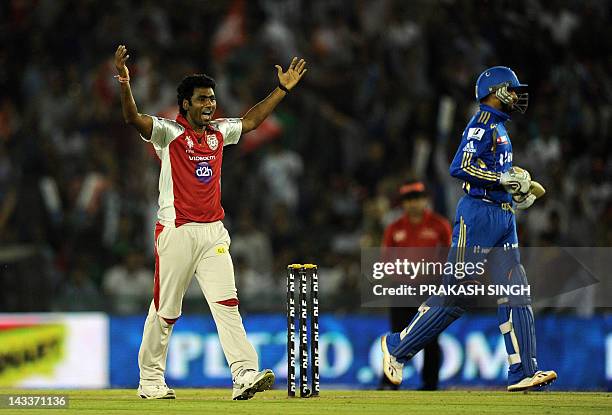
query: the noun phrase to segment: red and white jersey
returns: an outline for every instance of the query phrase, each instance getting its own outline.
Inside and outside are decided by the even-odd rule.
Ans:
[[[428,209],[424,212],[422,221],[416,224],[412,223],[406,214],[402,215],[399,219],[387,226],[385,230],[382,243],[383,247],[449,247],[451,243],[452,233],[449,221],[445,218]]]
[[[203,134],[196,134],[186,119],[180,113],[175,121],[153,116],[153,128],[150,140],[142,139],[152,143],[161,163],[159,182],[159,201],[158,220],[165,226],[177,227],[190,222],[208,223],[224,219],[224,211],[221,205],[221,171],[224,146],[238,143],[242,130],[242,123],[240,118],[216,119],[207,125]]]

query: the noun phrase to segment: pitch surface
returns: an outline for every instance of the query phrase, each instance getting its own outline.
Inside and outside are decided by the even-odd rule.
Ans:
[[[612,393],[578,393],[568,392],[512,393],[493,391],[456,391],[422,392],[410,391],[388,392],[351,390],[323,391],[321,397],[309,399],[288,399],[284,390],[268,391],[257,395],[250,401],[231,401],[231,389],[176,389],[177,400],[144,400],[137,397],[135,390],[110,389],[106,390],[89,390],[39,391],[48,394],[56,393],[68,395],[70,400],[69,409],[40,409],[36,410],[0,408],[0,415],[11,414],[85,414],[92,415],[131,414],[160,415],[183,414],[245,414],[256,415],[289,414],[293,415],[356,414],[433,414],[437,415],[454,414],[513,414],[524,413],[560,415],[565,414],[612,414]],[[0,394],[36,394],[31,390],[4,390]]]

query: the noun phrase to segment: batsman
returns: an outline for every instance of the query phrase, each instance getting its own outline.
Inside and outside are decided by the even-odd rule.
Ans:
[[[520,261],[515,215],[515,209],[528,209],[545,190],[536,182],[532,182],[528,171],[513,166],[512,144],[505,126],[513,112],[525,113],[528,102],[527,85],[520,83],[515,73],[508,67],[496,66],[485,70],[476,80],[475,95],[480,107],[463,132],[460,145],[450,166],[450,174],[463,182],[464,195],[457,205],[451,248],[448,260],[457,263],[486,260],[489,277],[494,284],[528,284],[525,271]],[[540,371],[537,364],[534,319],[529,294],[497,298],[499,328],[504,338],[509,364],[507,386],[508,391],[540,389],[557,378],[555,371]],[[433,296],[421,305],[417,314],[403,331],[384,335],[381,340],[384,372],[390,382],[399,385],[402,380],[403,366],[432,339],[462,315],[466,306],[465,298]],[[456,283],[467,283],[456,276],[449,276]]]

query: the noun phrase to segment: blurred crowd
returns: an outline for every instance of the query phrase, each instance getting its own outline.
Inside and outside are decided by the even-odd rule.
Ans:
[[[144,313],[153,291],[153,230],[156,217],[159,164],[152,149],[122,119],[112,56],[118,44],[128,45],[132,87],[140,112],[173,118],[176,113],[176,86],[185,74],[204,72],[217,79],[218,116],[240,116],[277,86],[275,64],[287,65],[293,55],[307,58],[309,70],[303,81],[258,130],[242,137],[238,146],[226,147],[223,174],[223,200],[241,302],[247,311],[283,310],[286,264],[306,261],[319,264],[323,308],[339,312],[359,309],[360,248],[379,245],[384,226],[399,215],[397,188],[407,177],[421,177],[430,189],[432,207],[452,220],[456,201],[461,195],[460,184],[447,174],[462,130],[476,108],[474,86],[477,75],[487,66],[508,65],[530,86],[530,106],[526,116],[515,115],[510,126],[515,161],[548,189],[547,196],[518,218],[522,246],[612,246],[611,128],[612,118],[612,3],[606,1],[342,0],[123,1],[11,0],[0,3],[0,222],[0,311],[99,310],[128,314]],[[187,292],[185,313],[207,309],[197,285]]]

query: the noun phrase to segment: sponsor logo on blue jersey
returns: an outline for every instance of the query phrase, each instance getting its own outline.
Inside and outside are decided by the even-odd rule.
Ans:
[[[474,145],[473,141],[470,141],[464,146],[463,151],[467,153],[476,153],[476,149]]]
[[[476,140],[481,140],[484,134],[485,130],[484,128],[469,128],[467,136],[468,141],[472,139]]]

